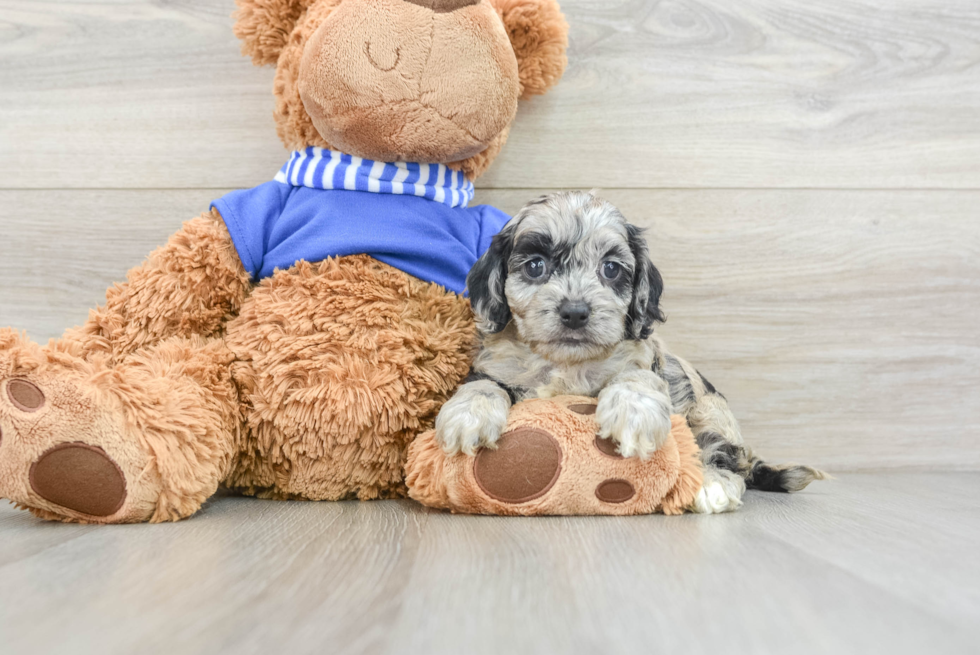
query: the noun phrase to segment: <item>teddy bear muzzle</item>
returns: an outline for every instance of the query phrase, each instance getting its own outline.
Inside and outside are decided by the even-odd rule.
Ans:
[[[298,81],[301,100],[319,135],[336,149],[371,160],[440,163],[459,161],[482,152],[513,122],[521,89],[516,55],[499,16],[487,0],[345,0],[322,21],[304,46]]]
[[[437,13],[447,13],[455,11],[464,7],[479,4],[481,0],[404,0],[404,1],[430,9]]]

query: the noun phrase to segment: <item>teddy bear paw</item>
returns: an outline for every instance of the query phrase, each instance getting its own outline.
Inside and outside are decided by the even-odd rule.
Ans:
[[[146,498],[151,476],[144,475],[150,459],[134,440],[124,440],[121,418],[98,400],[99,393],[86,393],[84,379],[73,376],[68,370],[58,372],[57,365],[39,358],[19,371],[17,364],[29,363],[30,358],[11,357],[0,349],[0,495],[44,518],[64,521],[98,523],[146,521],[152,511],[154,498]]]

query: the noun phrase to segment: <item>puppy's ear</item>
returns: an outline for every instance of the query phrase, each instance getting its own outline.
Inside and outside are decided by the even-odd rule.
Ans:
[[[242,54],[251,56],[255,65],[263,65],[276,64],[281,51],[286,44],[300,17],[315,0],[236,0],[237,9],[234,14],[235,21],[234,33],[242,42]]]
[[[628,242],[636,263],[633,282],[633,294],[629,311],[626,320],[626,329],[627,337],[636,340],[644,340],[652,333],[654,324],[666,320],[658,305],[663,291],[663,281],[659,272],[650,259],[646,242],[640,229],[627,224]]]
[[[472,268],[467,278],[467,287],[480,330],[487,333],[497,333],[502,331],[510,321],[512,317],[505,295],[505,287],[508,271],[508,263],[513,250],[513,238],[516,231],[516,224],[514,220],[494,237],[490,247]]]
[[[544,93],[559,81],[567,65],[568,25],[556,0],[491,0],[502,20],[517,57],[523,99]]]

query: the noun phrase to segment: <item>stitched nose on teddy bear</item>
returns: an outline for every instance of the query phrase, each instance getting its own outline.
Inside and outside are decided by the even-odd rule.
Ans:
[[[437,13],[448,13],[467,6],[478,4],[482,0],[405,0],[406,2],[428,8]]]

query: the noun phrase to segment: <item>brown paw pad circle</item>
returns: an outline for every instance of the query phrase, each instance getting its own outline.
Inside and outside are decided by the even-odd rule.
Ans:
[[[15,407],[24,412],[32,413],[38,411],[44,405],[45,399],[43,392],[34,384],[25,380],[15,379],[7,382],[7,394],[10,401]]]
[[[631,483],[622,479],[609,479],[599,484],[596,489],[595,494],[600,501],[608,503],[622,503],[631,499],[635,494],[635,489]]]
[[[483,449],[477,454],[474,464],[474,476],[477,483],[486,495],[499,501],[512,504],[523,503],[543,496],[558,480],[561,470],[562,452],[556,439],[541,429],[523,428],[503,434],[495,450]]]
[[[597,405],[589,403],[590,404],[573,404],[568,406],[569,410],[575,413],[583,415],[595,415],[597,411]]]
[[[612,458],[621,460],[625,459],[617,450],[617,445],[613,440],[597,435],[594,442],[595,446],[602,454]]]
[[[30,483],[33,490],[42,498],[56,505],[93,517],[109,517],[120,510],[126,498],[126,483],[123,473],[101,448],[79,443],[58,445],[45,452],[32,466],[30,472]]]

